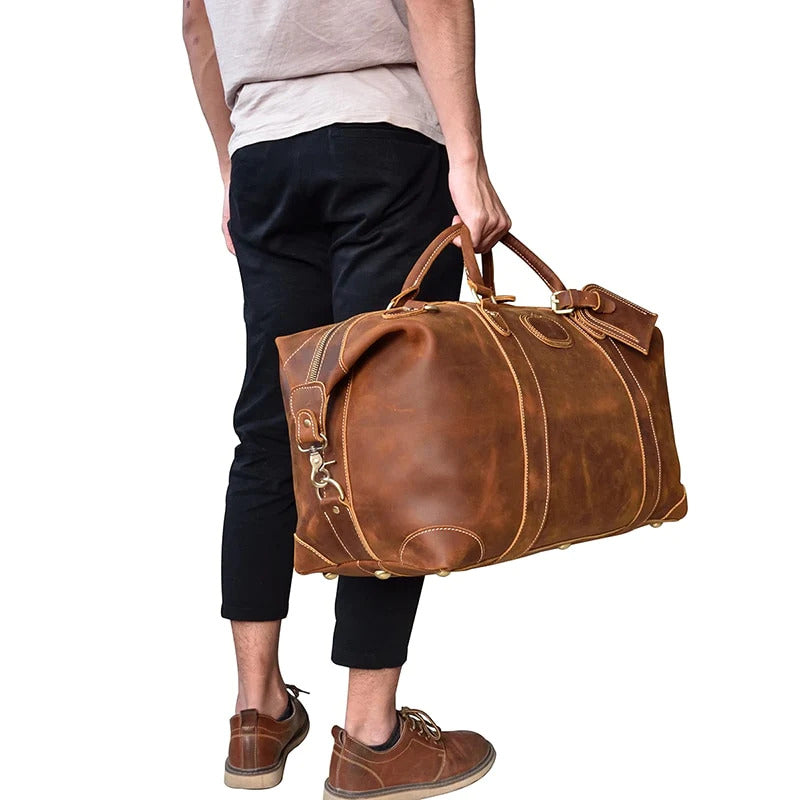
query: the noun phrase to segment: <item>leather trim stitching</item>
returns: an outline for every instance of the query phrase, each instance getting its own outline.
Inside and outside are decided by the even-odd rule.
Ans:
[[[647,476],[646,457],[645,450],[640,428],[636,406],[629,388],[621,373],[603,347],[591,337],[579,326],[569,319],[568,321],[576,327],[586,339],[598,348],[611,365],[624,387],[630,402],[639,442],[642,459],[642,473],[643,483],[642,496],[639,507],[629,524],[623,527],[628,527],[634,524],[642,512],[647,492]]]
[[[512,333],[530,369],[536,385],[542,410],[543,418],[545,453],[546,477],[546,494],[542,518],[540,525],[528,549],[533,546],[541,534],[544,527],[549,509],[549,505],[551,486],[550,459],[549,448],[549,434],[547,422],[547,414],[541,387],[534,369],[520,341],[516,335]]]
[[[622,361],[635,381],[644,400],[645,405],[647,409],[654,440],[656,454],[658,473],[658,481],[656,498],[649,514],[652,515],[657,507],[661,496],[662,480],[662,466],[659,443],[649,402],[645,393],[641,385],[621,351],[614,341],[610,340],[611,343],[617,351]]]
[[[511,244],[504,242],[520,259],[536,272],[536,273],[545,284],[549,288],[552,290],[554,288],[544,276],[537,266],[520,251],[516,247]]]
[[[323,511],[323,514],[328,522],[337,540],[340,544],[344,550],[351,559],[356,560],[356,558],[349,550],[346,546],[343,541],[340,537],[327,512]]]
[[[649,311],[627,300],[597,284],[589,284],[585,289],[599,290],[635,309],[649,316],[655,316],[654,312]]]
[[[375,312],[365,312],[365,313],[357,315],[347,327],[341,341],[338,356],[338,363],[344,374],[348,373],[348,367],[345,366],[343,359],[347,339],[352,329],[359,320],[368,315]]]
[[[348,379],[343,403],[342,414],[341,432],[342,444],[342,457],[345,480],[346,494],[352,504],[354,504],[354,499],[351,486],[348,457],[347,438],[347,434],[346,427],[353,376],[352,374]],[[380,560],[376,554],[370,547],[361,529],[356,517],[354,509],[346,505],[348,514],[355,530],[366,552],[376,561],[380,564]]]
[[[314,332],[301,343],[282,363],[282,367],[286,368],[285,367],[293,356],[299,352],[316,334],[316,332]]]
[[[298,436],[299,430],[296,423],[296,416],[293,405],[293,396],[296,391],[306,388],[314,388],[321,392],[321,417],[318,421],[319,431],[324,433],[327,404],[327,399],[323,384],[319,382],[313,383],[305,383],[295,387],[290,390],[289,405],[292,418],[295,423],[295,439],[298,445],[303,445]]]
[[[310,545],[303,540],[295,533],[294,536],[295,540],[304,547],[306,548],[323,561],[329,565],[336,566],[334,562],[328,559],[324,556],[318,551]]]
[[[571,335],[558,321],[528,313],[529,314],[520,315],[519,319],[524,328],[538,339],[544,343],[552,347],[564,349],[569,348],[573,344]],[[555,339],[546,335],[535,327],[532,321],[532,319],[545,319],[559,327],[564,333],[567,338],[561,339]]]
[[[422,267],[417,277],[409,288],[418,288],[420,283],[432,261],[439,255],[437,254],[461,233],[460,229],[453,232],[442,241],[433,251]]]
[[[385,784],[380,778],[378,774],[363,763],[347,757],[345,756],[344,751],[338,755],[340,762],[345,761],[363,769],[373,775],[378,782],[381,788],[385,788]]]
[[[683,493],[679,501],[672,506],[660,519],[662,521],[668,521],[669,515],[679,507],[685,501],[687,497],[687,493],[684,487]]]
[[[399,555],[401,563],[404,563],[404,552],[407,546],[414,538],[425,533],[433,531],[452,531],[465,534],[477,541],[480,548],[480,552],[479,561],[483,559],[485,552],[484,544],[478,535],[467,529],[456,526],[432,526],[415,531],[408,535],[400,548]]]
[[[517,390],[519,404],[524,464],[523,491],[522,516],[518,530],[510,546],[499,556],[493,560],[498,563],[518,539],[524,527],[527,515],[529,472],[529,465],[527,439],[527,430],[526,426],[523,393],[519,379],[508,355],[502,346],[500,341],[480,313],[471,304],[464,304],[465,308],[475,314],[491,335],[504,358],[512,374]]]

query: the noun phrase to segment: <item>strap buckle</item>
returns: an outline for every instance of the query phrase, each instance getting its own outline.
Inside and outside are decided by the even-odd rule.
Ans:
[[[559,299],[557,296],[558,292],[552,292],[550,299],[550,305],[552,310],[557,314],[563,315],[571,313],[575,310],[574,306],[570,306],[565,308],[559,308]]]

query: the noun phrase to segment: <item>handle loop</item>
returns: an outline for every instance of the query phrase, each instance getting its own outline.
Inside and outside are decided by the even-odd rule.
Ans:
[[[394,296],[387,307],[387,311],[403,304],[417,296],[422,281],[436,259],[448,244],[460,235],[461,241],[461,247],[468,284],[475,293],[482,297],[490,297],[494,294],[485,284],[479,268],[468,228],[462,222],[448,227],[443,231],[431,242],[412,267],[399,293]]]
[[[479,299],[484,298],[490,299],[495,297],[493,254],[491,249],[481,255],[482,271],[478,265],[469,230],[462,222],[451,226],[442,231],[428,246],[412,267],[399,293],[395,295],[387,306],[387,310],[402,306],[417,296],[422,281],[436,259],[449,243],[460,235],[465,270],[469,287]],[[537,274],[553,293],[566,291],[566,287],[549,266],[509,232],[499,240],[520,258]]]

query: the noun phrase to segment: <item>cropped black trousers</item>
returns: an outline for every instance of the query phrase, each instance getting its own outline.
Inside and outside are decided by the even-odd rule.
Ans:
[[[292,483],[289,434],[280,394],[276,337],[342,320],[361,312],[382,309],[400,289],[408,271],[430,240],[452,221],[455,211],[448,189],[448,166],[446,148],[420,133],[386,123],[338,123],[286,138],[250,144],[233,152],[230,191],[230,230],[241,274],[247,339],[246,373],[233,417],[238,440],[230,473],[222,540],[222,616],[234,620],[277,620],[287,617],[292,576],[293,536],[297,519]],[[423,578],[393,578],[386,582],[367,576],[338,578],[332,660],[346,667],[373,669],[399,666],[405,661]],[[459,249],[450,247],[435,262],[420,291],[420,299],[458,299],[461,283],[461,261]]]

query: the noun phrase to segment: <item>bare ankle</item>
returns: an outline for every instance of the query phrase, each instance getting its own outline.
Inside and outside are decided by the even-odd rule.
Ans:
[[[288,697],[286,686],[281,678],[271,680],[265,681],[254,681],[240,682],[235,709],[236,713],[246,709],[255,708],[261,713],[277,719],[287,711]]]
[[[361,743],[370,746],[382,745],[389,740],[395,730],[397,723],[397,714],[393,709],[390,713],[372,714],[362,719],[348,719],[345,724],[345,729],[348,734]]]

